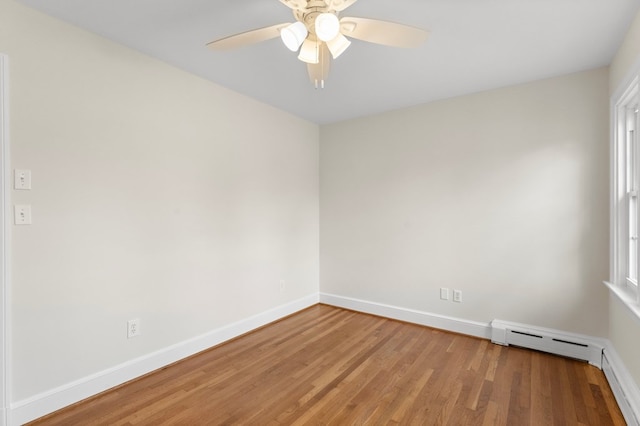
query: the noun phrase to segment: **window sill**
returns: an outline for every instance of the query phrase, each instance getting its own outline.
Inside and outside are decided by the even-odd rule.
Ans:
[[[637,321],[640,321],[640,306],[636,300],[635,291],[629,288],[625,288],[618,286],[604,280],[604,284],[609,288],[610,292],[614,294],[622,303],[633,315]]]

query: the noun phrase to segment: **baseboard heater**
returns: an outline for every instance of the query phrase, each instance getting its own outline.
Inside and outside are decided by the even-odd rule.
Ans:
[[[508,346],[512,345],[568,357],[585,361],[601,369],[604,345],[589,337],[571,333],[566,333],[554,330],[498,320],[492,320],[491,325],[491,339],[493,343]]]

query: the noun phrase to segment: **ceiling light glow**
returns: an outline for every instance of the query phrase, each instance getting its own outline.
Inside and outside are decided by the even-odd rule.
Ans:
[[[292,51],[297,51],[305,40],[308,34],[307,28],[303,23],[298,21],[282,29],[280,34],[283,42],[288,49]]]
[[[317,16],[315,23],[315,31],[318,38],[322,41],[326,42],[334,39],[339,34],[340,30],[340,24],[338,19],[336,15],[332,13],[322,13]]]

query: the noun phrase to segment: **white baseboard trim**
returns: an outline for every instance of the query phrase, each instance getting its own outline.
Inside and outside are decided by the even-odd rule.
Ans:
[[[9,425],[18,426],[33,420],[126,382],[212,347],[316,304],[319,302],[318,293],[313,294],[217,329],[205,334],[130,361],[30,398],[11,404],[9,416]]]
[[[454,332],[486,339],[491,339],[491,328],[489,323],[484,323],[466,320],[410,309],[352,298],[332,294],[320,293],[320,303],[384,317]]]
[[[603,370],[619,406],[628,425],[633,426],[638,426],[640,419],[640,390],[610,341],[606,340],[603,356]]]

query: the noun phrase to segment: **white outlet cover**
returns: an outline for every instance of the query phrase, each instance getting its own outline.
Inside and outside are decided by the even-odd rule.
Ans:
[[[138,318],[127,321],[127,338],[131,338],[139,336],[141,334],[140,325],[140,318],[139,320]]]
[[[447,288],[440,288],[440,298],[443,300],[448,300],[449,298],[449,289]]]

